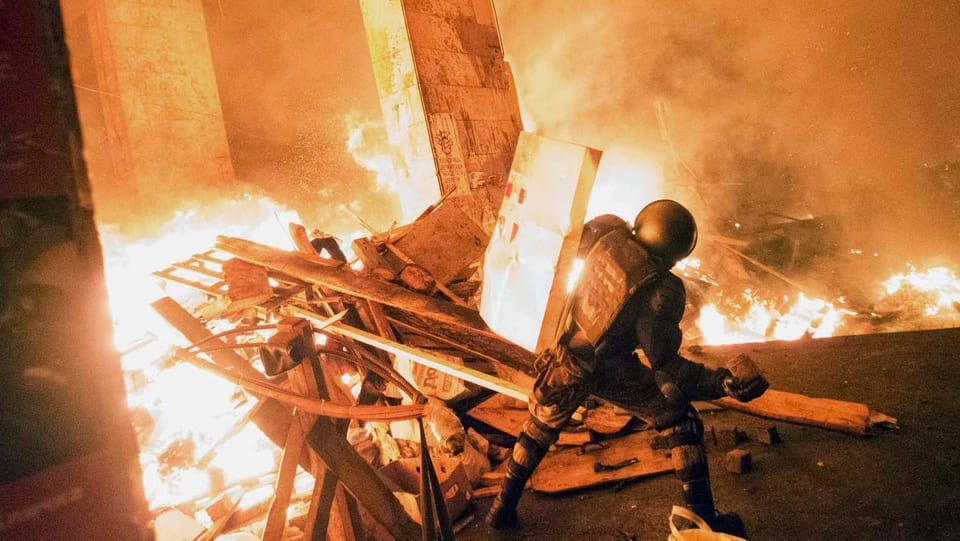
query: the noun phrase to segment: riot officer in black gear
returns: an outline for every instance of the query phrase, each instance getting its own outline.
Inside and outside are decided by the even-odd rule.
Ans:
[[[490,510],[486,523],[497,530],[516,527],[517,505],[527,480],[571,417],[589,395],[600,397],[651,423],[669,448],[676,473],[681,482],[683,504],[705,519],[714,530],[745,536],[742,522],[736,514],[719,514],[714,507],[703,437],[703,423],[690,402],[730,396],[744,402],[762,395],[769,385],[761,374],[739,379],[725,368],[713,369],[686,359],[679,354],[682,336],[679,324],[685,308],[685,290],[681,279],[669,271],[675,263],[689,255],[697,243],[697,226],[691,213],[679,203],[665,199],[652,202],[642,209],[632,226],[615,215],[601,215],[584,224],[579,256],[584,260],[583,271],[568,302],[567,317],[555,346],[540,352],[537,360],[538,374],[530,404],[531,415],[525,423],[510,456],[500,492]],[[636,350],[641,349],[649,364],[642,363]]]

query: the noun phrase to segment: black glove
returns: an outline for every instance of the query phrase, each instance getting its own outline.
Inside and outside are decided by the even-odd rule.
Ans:
[[[741,402],[748,402],[762,395],[769,387],[768,381],[761,375],[748,379],[737,378],[731,375],[722,378],[722,387],[724,392],[729,396]]]

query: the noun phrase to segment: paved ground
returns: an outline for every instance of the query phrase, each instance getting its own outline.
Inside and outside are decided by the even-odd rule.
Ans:
[[[899,419],[900,429],[862,437],[724,411],[704,414],[705,426],[720,428],[735,426],[752,435],[765,426],[776,425],[784,443],[770,447],[754,440],[741,445],[752,452],[753,470],[743,476],[726,472],[722,465],[724,450],[711,447],[710,462],[718,508],[740,512],[747,525],[751,540],[960,540],[960,401],[955,398],[960,385],[960,329],[705,348],[700,356],[685,351],[692,359],[724,359],[745,351],[765,370],[774,388],[814,396],[865,403],[875,410]],[[669,533],[667,518],[672,504],[678,502],[679,482],[670,474],[631,483],[625,487],[606,486],[559,495],[545,495],[527,491],[520,505],[521,527],[506,534],[487,529],[482,520],[493,498],[476,499],[471,506],[476,518],[457,535],[458,540],[510,539],[665,540]]]

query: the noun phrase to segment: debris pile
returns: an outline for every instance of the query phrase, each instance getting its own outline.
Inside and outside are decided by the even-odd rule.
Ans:
[[[202,300],[188,307],[166,296],[152,307],[191,344],[168,352],[167,366],[193,366],[235,385],[236,420],[215,441],[201,446],[186,436],[157,451],[160,474],[174,477],[178,471],[207,469],[208,487],[194,499],[155,510],[164,528],[186,528],[205,540],[229,531],[247,531],[266,538],[293,538],[322,530],[347,538],[375,533],[386,538],[418,538],[421,530],[453,531],[472,520],[471,500],[495,494],[501,475],[498,470],[527,416],[527,399],[533,382],[533,353],[491,332],[477,311],[478,265],[486,240],[455,205],[439,202],[412,223],[353,242],[358,261],[348,261],[338,239],[291,223],[289,230],[297,251],[286,251],[242,239],[220,236],[212,249],[156,272],[158,276],[199,293]],[[553,493],[604,484],[620,486],[628,481],[672,471],[671,460],[649,427],[611,405],[591,398],[530,480],[530,489]],[[733,408],[758,416],[866,435],[877,424],[895,425],[897,421],[860,405],[771,391],[749,405],[722,400],[697,405],[702,409]],[[213,456],[238,443],[230,439],[251,424],[275,444],[273,468],[258,476],[227,481],[211,464]],[[151,412],[138,409],[141,449],[151,449]],[[728,469],[749,471],[751,455],[743,451],[727,457]],[[756,438],[769,445],[779,440],[774,426]],[[736,435],[715,434],[715,444],[726,438],[736,448]],[[128,386],[144,373],[128,372]]]

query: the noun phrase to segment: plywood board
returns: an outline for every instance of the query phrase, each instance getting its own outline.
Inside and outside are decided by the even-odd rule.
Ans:
[[[586,452],[580,453],[581,447],[569,447],[548,452],[530,479],[529,486],[536,491],[548,493],[556,493],[613,482],[655,475],[674,471],[671,459],[665,450],[655,450],[651,448],[651,442],[656,433],[650,430],[630,434],[621,438],[605,441],[606,448],[592,445],[586,447]],[[594,472],[594,463],[615,464],[637,457],[637,463],[610,471]]]
[[[503,394],[496,394],[466,412],[472,418],[509,435],[515,436],[519,435],[522,426],[529,416],[527,404]]]
[[[465,269],[473,263],[478,263],[488,242],[488,235],[455,204],[444,203],[426,216],[412,223],[406,233],[396,244],[400,250],[428,271],[438,283],[446,284],[455,279],[462,278]]]
[[[827,429],[862,435],[870,434],[874,429],[875,420],[884,425],[896,425],[896,419],[871,411],[866,404],[841,401],[832,399],[811,397],[799,394],[769,389],[761,396],[747,403],[742,403],[730,398],[722,398],[710,402],[719,406],[766,418],[777,419],[795,423],[821,427]]]
[[[566,296],[566,283],[576,252],[590,195],[602,151],[523,132],[518,144],[495,229],[486,250],[484,261],[484,280],[480,311],[481,315],[492,330],[531,351],[538,351],[553,340]]]

